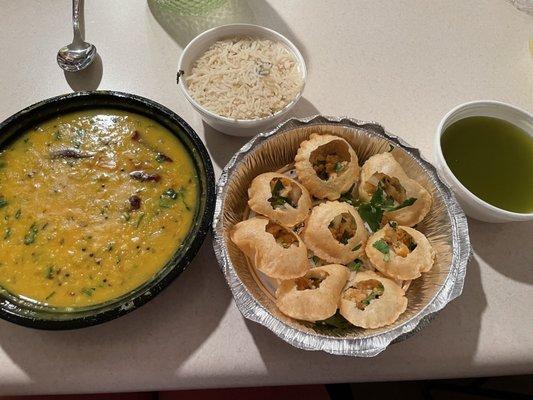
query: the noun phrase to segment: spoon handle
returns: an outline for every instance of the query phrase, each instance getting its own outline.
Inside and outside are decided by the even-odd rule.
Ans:
[[[80,0],[73,0],[72,5],[72,13],[73,31],[74,35],[73,39],[73,43],[78,43],[83,42],[83,38],[81,33],[79,21],[80,11]]]

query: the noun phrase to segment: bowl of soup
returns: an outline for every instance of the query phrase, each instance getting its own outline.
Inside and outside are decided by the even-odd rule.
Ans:
[[[97,324],[120,316],[142,305],[155,296],[186,268],[198,250],[209,229],[214,207],[214,174],[208,153],[193,129],[175,113],[155,102],[138,96],[119,92],[98,91],[73,93],[46,100],[31,106],[10,117],[0,125],[0,317],[22,325],[45,329],[71,329]]]
[[[533,115],[525,110],[498,101],[474,101],[457,106],[444,116],[437,129],[435,145],[438,172],[452,188],[466,214],[476,219],[487,222],[504,222],[533,220]]]

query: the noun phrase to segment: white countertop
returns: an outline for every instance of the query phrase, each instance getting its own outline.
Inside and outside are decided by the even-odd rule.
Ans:
[[[209,238],[189,269],[156,298],[135,312],[102,325],[75,331],[54,332],[31,330],[0,320],[0,394],[120,391],[434,378],[533,373],[533,223],[491,225],[469,220],[475,256],[468,268],[463,295],[447,306],[427,328],[406,341],[394,345],[374,359],[356,359],[294,349],[257,324],[245,321],[237,310],[213,254]],[[102,56],[103,74],[99,88],[131,92],[153,99],[178,113],[198,132],[211,153],[217,174],[244,140],[224,136],[205,126],[175,86],[175,72],[180,51],[196,30],[233,21],[258,23],[285,33],[298,44],[309,66],[308,84],[295,114],[301,116],[319,113],[379,121],[392,132],[421,149],[426,158],[433,160],[432,137],[442,115],[458,103],[476,99],[496,99],[533,111],[533,60],[526,46],[533,33],[533,17],[516,10],[505,0],[377,1],[260,1],[240,2],[229,0],[223,16],[201,21],[177,16],[160,16],[166,31],[154,16],[145,0],[88,0],[86,6],[86,35]],[[0,120],[37,101],[73,90],[54,61],[57,49],[71,40],[69,0],[0,0]],[[86,85],[84,75],[68,79],[76,89]]]

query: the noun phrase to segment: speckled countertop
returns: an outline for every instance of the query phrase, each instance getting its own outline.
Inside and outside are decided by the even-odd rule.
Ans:
[[[385,1],[254,0],[249,2],[231,0],[215,15],[198,19],[165,14],[150,0],[91,0],[86,2],[86,38],[97,46],[103,62],[89,74],[65,77],[55,63],[55,53],[71,39],[69,0],[0,0],[0,120],[38,100],[97,84],[102,71],[99,88],[136,93],[162,103],[184,117],[207,143],[217,174],[245,140],[223,136],[205,126],[175,86],[175,71],[180,52],[193,35],[208,27],[229,22],[253,22],[273,28],[295,40],[310,67],[307,87],[294,115],[303,116],[313,114],[346,115],[365,120],[375,120],[420,149],[429,160],[433,159],[432,137],[442,115],[458,103],[478,99],[496,99],[533,111],[533,60],[526,46],[533,33],[533,17],[516,10],[505,0]],[[236,309],[216,262],[209,238],[188,271],[155,299],[134,313],[103,325],[70,332],[36,331],[0,321],[0,394],[118,391],[434,378],[533,373],[533,223],[493,224],[469,221],[475,255],[468,269],[463,296],[452,303],[425,329],[409,340],[394,345],[374,359],[354,359],[298,350],[289,346],[262,327],[244,320]]]

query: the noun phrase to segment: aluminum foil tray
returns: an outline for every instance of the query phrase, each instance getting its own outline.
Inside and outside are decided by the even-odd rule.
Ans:
[[[428,324],[434,315],[462,292],[467,263],[471,253],[466,218],[448,186],[440,180],[434,167],[421,156],[419,150],[410,146],[400,138],[389,133],[380,124],[341,117],[314,116],[302,119],[290,119],[272,130],[258,135],[241,148],[226,165],[218,182],[216,203],[213,226],[215,239],[214,247],[217,258],[240,312],[247,318],[263,325],[285,341],[296,347],[307,350],[321,350],[332,354],[365,357],[375,356],[385,349],[390,343],[402,340],[415,333]],[[408,307],[394,324],[378,329],[364,329],[355,327],[340,329],[297,321],[282,314],[275,305],[272,291],[255,272],[244,255],[229,239],[229,233],[232,227],[248,216],[247,190],[253,178],[261,173],[285,168],[292,163],[299,144],[314,132],[334,134],[347,140],[357,153],[361,164],[373,154],[391,151],[410,177],[422,184],[433,195],[433,205],[429,213],[416,228],[427,236],[436,251],[436,260],[432,270],[411,283],[407,291]]]

